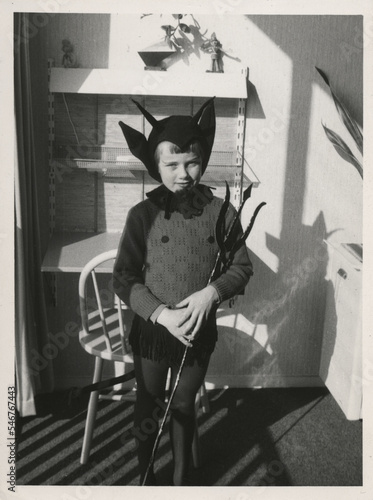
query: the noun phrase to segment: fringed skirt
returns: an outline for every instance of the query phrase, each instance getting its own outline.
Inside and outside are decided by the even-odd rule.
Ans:
[[[185,345],[176,338],[163,326],[146,321],[136,314],[133,320],[129,338],[129,342],[132,348],[133,353],[154,361],[160,361],[167,358],[169,364],[175,366],[180,365],[185,349]],[[214,350],[217,339],[217,328],[215,315],[212,315],[208,320],[203,328],[197,337],[193,342],[193,346],[188,349],[188,353],[185,362],[186,365],[193,365],[196,360],[201,367],[204,364]]]

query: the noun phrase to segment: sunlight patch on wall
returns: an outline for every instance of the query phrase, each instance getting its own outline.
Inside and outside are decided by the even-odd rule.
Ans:
[[[243,21],[246,37],[250,37],[250,47],[246,46],[245,62],[249,68],[250,80],[257,90],[264,117],[257,117],[251,107],[250,96],[249,97],[245,139],[245,159],[257,174],[260,182],[258,189],[253,193],[253,205],[257,200],[266,201],[267,205],[260,216],[260,231],[253,230],[249,243],[250,248],[273,272],[277,273],[279,265],[279,258],[267,248],[266,233],[279,240],[281,234],[283,214],[283,203],[288,143],[289,129],[293,125],[291,114],[293,67],[292,59],[265,33],[246,17]],[[244,211],[242,220],[245,227],[251,217],[251,208],[248,203]]]
[[[129,69],[136,70],[134,69],[142,70],[144,65],[137,52],[147,45],[147,37],[150,31],[141,24],[140,14],[110,14],[110,31],[109,54],[109,68],[112,69],[124,70]]]

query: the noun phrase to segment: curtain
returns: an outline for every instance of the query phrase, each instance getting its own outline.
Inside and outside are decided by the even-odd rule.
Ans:
[[[48,329],[41,264],[40,234],[38,212],[38,202],[34,138],[33,132],[35,124],[33,120],[29,46],[26,31],[28,14],[15,14],[14,20],[15,40],[23,40],[22,44],[15,44],[14,57],[14,95],[15,117],[15,239],[15,362],[17,396],[17,410],[22,417],[36,414],[35,395],[41,392],[47,392],[53,389],[53,368],[50,361],[44,356],[42,348],[48,340]]]

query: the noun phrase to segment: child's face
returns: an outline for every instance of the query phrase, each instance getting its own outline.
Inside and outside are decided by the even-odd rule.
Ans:
[[[169,150],[172,143],[165,141],[159,144],[159,158],[158,167],[162,182],[170,191],[175,192],[185,189],[190,189],[199,183],[202,173],[202,160],[199,154],[194,152],[184,153],[173,153]]]

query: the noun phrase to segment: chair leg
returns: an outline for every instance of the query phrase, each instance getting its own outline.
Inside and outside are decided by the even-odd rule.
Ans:
[[[198,411],[201,403],[202,387],[201,387],[198,392],[196,396],[195,404],[195,408],[196,422],[194,434],[192,446],[192,452],[193,464],[195,468],[199,468],[200,466],[201,461],[200,456],[200,445],[199,440],[198,425],[197,421]]]
[[[88,460],[90,452],[95,422],[97,410],[97,405],[98,401],[99,391],[96,391],[91,393],[89,401],[83,442],[81,455],[80,462],[82,464],[86,464]],[[97,383],[101,380],[103,365],[103,359],[96,356],[93,383]]]
[[[199,468],[201,463],[200,454],[200,446],[198,430],[198,426],[196,423],[193,440],[192,447],[192,455],[194,468]]]
[[[203,413],[208,413],[210,410],[208,397],[206,389],[205,382],[203,382],[196,396],[195,407],[196,420],[196,424],[193,441],[192,448],[192,454],[194,467],[196,468],[200,467],[201,462],[201,458],[199,436],[197,419],[198,413],[200,406],[202,409]]]
[[[205,384],[205,382],[202,383],[200,390],[201,404],[203,413],[207,413],[211,410],[210,409],[209,401]]]

